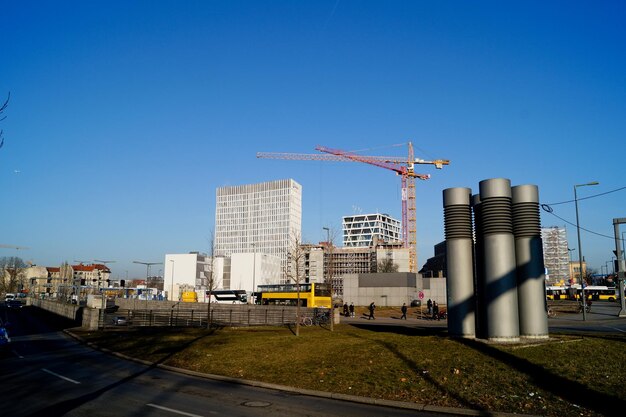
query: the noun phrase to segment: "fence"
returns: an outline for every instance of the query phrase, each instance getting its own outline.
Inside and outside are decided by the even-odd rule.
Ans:
[[[173,305],[168,309],[142,309],[120,308],[108,309],[102,314],[100,323],[102,327],[136,326],[171,327],[207,327],[208,321],[208,304],[188,304],[182,303]],[[296,320],[296,307],[282,306],[235,305],[212,304],[210,313],[213,325],[230,327],[251,326],[276,326],[294,324]],[[305,316],[312,317],[316,314],[316,309],[300,307],[300,314]]]

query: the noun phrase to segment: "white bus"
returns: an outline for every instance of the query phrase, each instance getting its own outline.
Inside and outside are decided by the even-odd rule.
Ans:
[[[211,291],[206,291],[206,297],[210,297],[211,303],[236,304],[246,304],[248,299],[247,294],[245,290],[215,290]]]

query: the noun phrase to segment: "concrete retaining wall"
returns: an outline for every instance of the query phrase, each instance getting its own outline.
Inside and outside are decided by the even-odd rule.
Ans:
[[[82,307],[72,304],[61,303],[54,301],[37,299],[29,298],[30,304],[34,306],[56,314],[73,320],[77,320],[81,316],[80,311]]]

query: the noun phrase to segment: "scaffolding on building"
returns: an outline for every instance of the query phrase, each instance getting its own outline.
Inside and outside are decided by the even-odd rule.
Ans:
[[[569,253],[566,228],[562,227],[548,227],[541,230],[543,245],[544,261],[544,265],[547,270],[549,278],[549,284],[555,284],[562,283],[567,284],[570,277],[569,260]]]

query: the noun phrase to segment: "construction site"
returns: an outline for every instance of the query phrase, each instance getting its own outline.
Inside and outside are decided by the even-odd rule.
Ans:
[[[304,160],[346,162],[358,162],[367,164],[391,171],[401,178],[401,188],[402,192],[401,205],[401,238],[400,242],[403,248],[409,252],[408,261],[408,272],[416,273],[418,269],[418,256],[416,250],[417,239],[416,226],[416,200],[415,179],[426,180],[430,179],[430,174],[423,174],[415,172],[415,165],[432,165],[439,170],[450,163],[448,159],[425,160],[415,157],[412,142],[407,142],[408,152],[406,157],[382,156],[370,156],[358,154],[354,152],[319,146],[315,148],[320,154],[285,153],[271,152],[258,152],[256,158],[295,160]],[[351,241],[343,241],[350,246]]]

